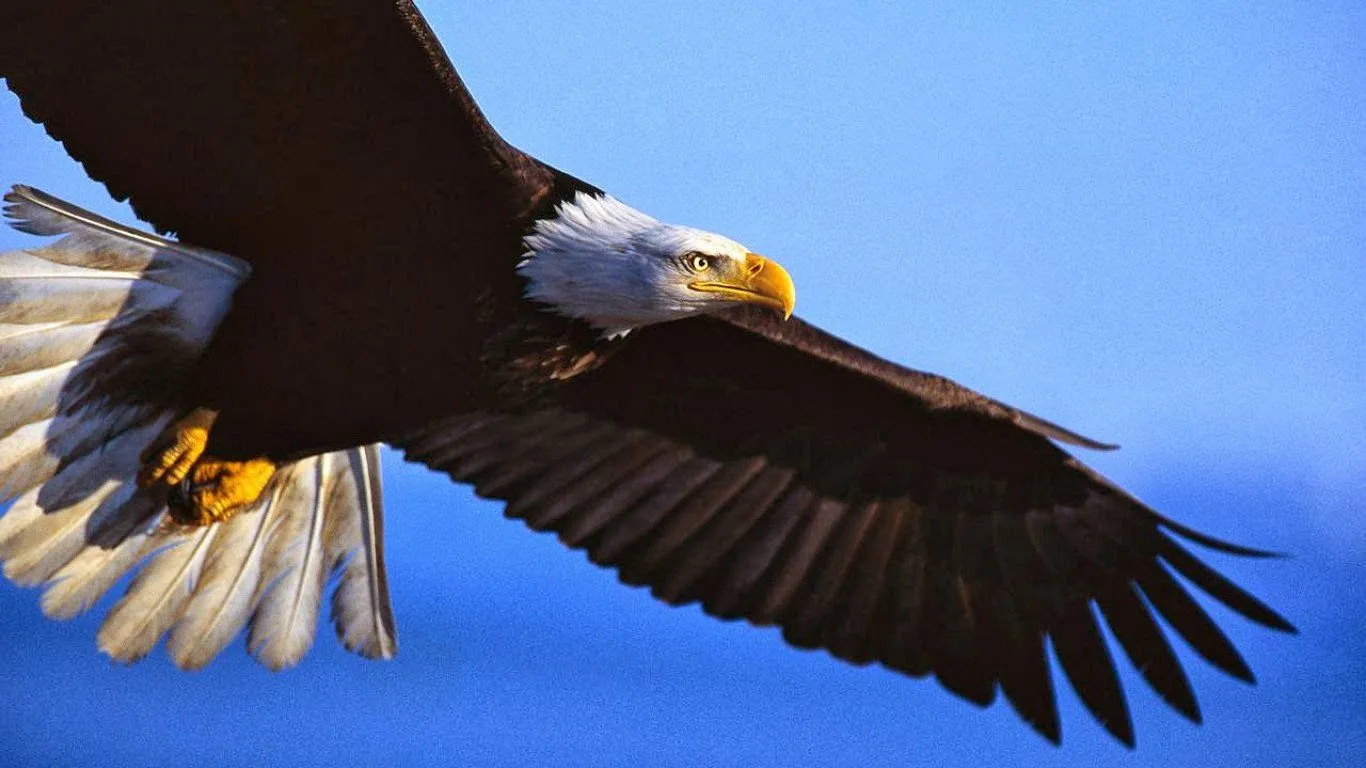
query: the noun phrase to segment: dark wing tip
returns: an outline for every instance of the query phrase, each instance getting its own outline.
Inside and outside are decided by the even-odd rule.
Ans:
[[[1153,513],[1158,519],[1162,526],[1186,539],[1209,549],[1238,556],[1267,559],[1271,558],[1280,559],[1292,557],[1289,553],[1258,549],[1243,546],[1205,534],[1183,525],[1167,517]]]
[[[1042,737],[1055,747],[1061,747],[1062,741],[1060,718],[1055,715],[1051,718],[1046,717],[1042,718],[1024,716],[1017,707],[1016,713],[1033,731]]]
[[[1181,575],[1210,595],[1248,619],[1271,629],[1292,634],[1298,634],[1296,628],[1275,610],[1202,562],[1169,537],[1158,533],[1158,554]]]
[[[1025,720],[1024,722],[1037,734],[1042,737],[1054,747],[1061,748],[1062,744],[1060,729],[1046,730],[1038,724]]]

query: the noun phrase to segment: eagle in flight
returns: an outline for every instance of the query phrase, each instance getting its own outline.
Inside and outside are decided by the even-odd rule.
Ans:
[[[1196,558],[1180,540],[1233,555],[1267,555],[1195,532],[1152,510],[1075,459],[1062,447],[1111,448],[947,380],[892,364],[793,317],[794,283],[780,264],[720,235],[662,222],[509,145],[489,126],[411,0],[266,0],[226,3],[48,0],[8,4],[0,30],[0,74],[30,117],[163,237],[120,226],[23,185],[6,195],[9,224],[47,240],[0,256],[0,495],[13,502],[0,520],[0,559],[13,582],[46,587],[41,607],[54,618],[83,613],[128,572],[139,569],[99,630],[99,648],[121,662],[144,657],[162,638],[178,666],[202,667],[245,629],[249,651],[272,669],[295,664],[311,645],[329,582],[333,624],[345,647],[371,657],[391,657],[397,645],[385,574],[378,443],[387,443],[487,498],[671,604],[699,603],[712,616],[780,627],[789,644],[924,677],[981,706],[1001,695],[1038,732],[1056,743],[1061,733],[1047,646],[1084,704],[1116,739],[1133,744],[1132,723],[1099,618],[1149,685],[1175,710],[1198,722],[1200,709],[1157,616],[1216,668],[1251,682],[1250,667],[1188,591],[1188,583],[1258,624],[1293,632],[1283,617]]]

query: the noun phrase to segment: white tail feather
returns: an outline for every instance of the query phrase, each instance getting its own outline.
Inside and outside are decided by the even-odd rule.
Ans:
[[[323,587],[327,572],[323,549],[324,505],[327,478],[324,472],[329,455],[299,461],[285,480],[285,487],[279,502],[284,509],[280,531],[274,536],[267,554],[267,569],[273,578],[264,583],[260,607],[252,622],[248,641],[250,650],[264,665],[277,670],[296,664],[311,647],[315,635]]]
[[[127,662],[139,660],[147,654],[180,616],[194,592],[207,554],[222,527],[215,525],[199,528],[188,534],[176,537],[168,532],[162,538],[171,540],[170,546],[160,552],[139,572],[125,595],[113,608],[98,633],[97,642],[101,650],[116,660]]]
[[[43,584],[84,548],[86,531],[95,518],[106,517],[127,503],[133,489],[130,484],[107,481],[104,486],[68,506],[41,511],[29,520],[27,525],[0,548],[0,557],[5,558],[4,575],[23,587]],[[26,495],[15,507],[30,501],[30,496]],[[35,501],[30,503],[34,509],[41,509]]]
[[[0,501],[8,500],[46,483],[64,466],[68,466],[131,430],[166,416],[165,412],[153,412],[148,416],[143,408],[110,407],[93,413],[86,409],[73,416],[56,416],[20,427],[0,442]]]
[[[62,442],[66,436],[62,430],[71,426],[71,422],[60,422],[52,417],[41,421],[25,425],[17,429],[0,442],[0,500],[9,500],[34,488],[52,476],[58,467],[59,457],[49,450],[49,442]]]
[[[166,421],[164,417],[138,429],[127,431],[100,449],[74,460],[40,488],[29,491],[14,504],[4,518],[0,518],[0,559],[5,559],[5,575],[20,584],[35,585],[47,581],[105,529],[115,524],[135,498],[150,495],[126,480],[137,472],[139,453],[161,430]],[[146,498],[139,498],[134,513],[148,506]]]
[[[165,506],[144,494],[137,494],[109,524],[91,536],[85,547],[53,576],[41,600],[41,607],[46,616],[56,619],[70,619],[85,613],[121,578],[139,562],[152,553],[162,540],[158,534]]]
[[[106,320],[115,316],[130,298],[136,303],[149,308],[165,307],[177,297],[175,290],[153,282],[140,280],[136,273],[107,272],[70,265],[56,264],[28,251],[8,252],[0,268],[0,323],[29,324],[49,322],[82,323]]]
[[[49,368],[0,378],[0,441],[7,437],[20,427],[49,419],[55,414],[62,387],[77,363],[73,361]]]
[[[0,339],[0,375],[8,376],[47,368],[79,359],[93,348],[108,322],[98,321],[89,323],[71,324],[59,324],[45,323],[29,326],[11,325],[16,331]]]
[[[187,669],[199,669],[211,661],[244,627],[253,609],[261,571],[261,564],[275,505],[268,502],[237,516],[222,526],[222,533],[209,557],[200,586],[169,638],[167,648],[177,666]]]
[[[325,544],[329,561],[340,564],[341,576],[332,600],[332,615],[335,628],[345,647],[369,658],[392,658],[397,652],[395,623],[389,598],[383,553],[382,510],[378,448],[372,445],[350,451],[343,471],[349,474],[351,481],[338,483],[331,504],[337,506],[339,514],[329,515]]]
[[[368,656],[389,658],[395,650],[393,621],[383,568],[377,450],[370,446],[313,457],[282,467],[261,503],[226,523],[191,529],[168,526],[161,493],[141,490],[133,482],[143,450],[175,416],[173,372],[186,371],[206,346],[250,268],[235,258],[169,241],[116,224],[26,187],[14,187],[4,213],[20,231],[62,238],[39,248],[0,253],[0,502],[19,497],[0,519],[0,556],[6,575],[21,584],[47,584],[41,605],[48,616],[67,619],[85,612],[143,559],[151,556],[99,631],[99,647],[116,659],[130,662],[147,654],[168,631],[170,656],[182,668],[207,665],[250,621],[250,650],[265,664],[276,669],[295,664],[313,643],[325,579],[335,569],[342,573],[333,602],[334,621],[345,646]],[[111,389],[108,367],[119,363],[118,389]]]

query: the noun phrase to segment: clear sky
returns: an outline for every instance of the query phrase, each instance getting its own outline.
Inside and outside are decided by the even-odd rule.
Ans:
[[[517,145],[659,217],[724,232],[785,263],[798,282],[800,315],[897,361],[939,373],[1124,448],[1086,459],[1165,513],[1212,534],[1295,553],[1288,561],[1208,560],[1284,612],[1303,632],[1282,637],[1212,607],[1261,679],[1255,689],[1221,676],[1178,643],[1207,720],[1196,728],[1169,711],[1129,668],[1122,671],[1140,743],[1132,754],[1108,739],[1059,679],[1065,746],[1058,750],[1035,737],[1004,704],[981,712],[937,685],[785,648],[775,631],[710,621],[695,608],[668,609],[545,536],[532,534],[445,479],[387,456],[390,564],[402,652],[393,663],[366,662],[341,652],[327,630],[299,669],[273,676],[250,661],[238,643],[205,672],[177,673],[161,653],[130,669],[113,665],[94,650],[95,616],[61,625],[40,618],[35,593],[0,587],[0,764],[21,766],[524,765],[1357,765],[1366,760],[1366,62],[1366,13],[1359,1],[1064,3],[609,3],[420,3],[491,122]],[[132,216],[0,95],[0,181],[30,183],[124,221]],[[5,230],[0,249],[27,241]]]

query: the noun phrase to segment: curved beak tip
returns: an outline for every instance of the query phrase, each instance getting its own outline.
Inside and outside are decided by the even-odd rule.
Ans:
[[[752,253],[747,256],[747,271],[750,276],[750,290],[763,299],[759,302],[782,314],[784,320],[790,319],[795,307],[796,294],[795,285],[789,273],[778,263]]]

